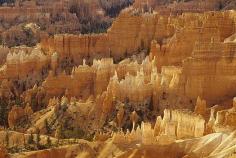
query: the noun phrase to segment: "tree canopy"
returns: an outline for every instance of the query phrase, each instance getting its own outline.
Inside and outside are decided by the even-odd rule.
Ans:
[[[0,0],[0,5],[4,4],[5,3],[10,4],[11,3],[15,3],[15,0]]]

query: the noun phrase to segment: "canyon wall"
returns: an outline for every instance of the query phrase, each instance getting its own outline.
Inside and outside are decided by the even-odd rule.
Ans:
[[[219,12],[193,13],[184,13],[178,16],[167,15],[161,15],[157,12],[151,13],[143,13],[132,8],[129,8],[122,11],[122,12],[113,23],[112,27],[107,32],[107,33],[95,35],[57,35],[53,37],[42,38],[41,45],[43,50],[51,52],[58,52],[60,59],[67,57],[71,58],[78,64],[82,64],[82,57],[87,59],[92,58],[113,57],[115,61],[125,58],[125,57],[136,53],[143,49],[155,48],[154,46],[150,46],[153,39],[157,41],[158,45],[154,56],[157,56],[157,58],[159,68],[163,65],[181,64],[182,60],[191,55],[196,41],[202,41],[209,42],[213,40],[218,40],[222,41],[234,33],[235,27],[234,18],[233,20],[231,11]],[[149,51],[152,55],[153,50]]]
[[[167,43],[162,45],[156,41],[151,41],[150,59],[156,57],[158,70],[164,65],[183,65],[182,85],[184,88],[180,92],[184,92],[185,95],[191,98],[195,99],[199,96],[202,98],[206,99],[209,104],[213,104],[220,101],[234,97],[236,93],[233,88],[235,84],[235,66],[234,62],[235,46],[234,38],[235,25],[234,12],[230,11],[226,12],[209,12],[202,14],[198,14],[186,13],[176,19],[176,26],[183,25],[182,29],[174,34],[175,35],[166,42]],[[189,19],[189,24],[184,24],[186,19]],[[219,90],[215,91],[216,84]]]
[[[110,57],[110,52],[109,54],[108,48],[107,41],[108,43],[108,38],[106,34],[101,34],[95,35],[55,35],[54,37],[44,38],[42,39],[41,43],[42,49],[51,52],[58,52],[60,59],[67,58],[65,57],[70,57],[77,63],[82,64],[83,58],[87,59],[91,57],[96,58],[106,57]]]
[[[233,19],[231,19],[230,12],[207,12],[202,14],[190,13],[185,13],[180,16],[177,16],[177,18],[173,18],[172,22],[177,30],[176,30],[174,35],[170,38],[165,40],[161,43],[156,44],[154,41],[151,45],[151,52],[150,50],[151,57],[156,56],[157,61],[158,65],[156,66],[160,67],[164,65],[172,65],[181,64],[182,60],[188,57],[192,54],[196,42],[201,41],[207,42],[216,41],[222,41],[226,38],[233,34],[235,28]]]
[[[60,59],[66,56],[71,58],[77,63],[82,63],[81,57],[84,58],[90,58],[113,57],[115,61],[124,58],[128,55],[136,54],[136,52],[149,47],[150,43],[153,38],[161,38],[173,35],[173,28],[168,25],[168,19],[162,17],[157,14],[149,14],[149,13],[142,15],[139,11],[135,11],[131,8],[124,10],[117,18],[113,23],[112,27],[105,34],[91,35],[59,35],[52,37],[42,39],[41,44],[43,50],[54,52],[53,51],[59,52]]]
[[[1,79],[24,77],[32,73],[33,67],[36,73],[41,71],[50,66],[52,67],[53,71],[46,80],[43,86],[48,93],[48,96],[61,96],[67,91],[67,95],[83,98],[87,98],[91,95],[95,95],[102,94],[107,88],[111,77],[117,72],[119,79],[124,78],[127,72],[132,75],[136,75],[139,70],[141,73],[139,64],[122,62],[114,66],[113,61],[94,62],[92,67],[84,65],[77,68],[73,68],[72,75],[66,75],[72,72],[60,73],[57,68],[64,58],[69,60],[76,65],[83,64],[83,59],[87,59],[87,63],[92,66],[92,59],[107,57],[112,57],[115,63],[121,59],[136,53],[141,50],[150,48],[149,60],[155,60],[158,73],[165,72],[161,69],[169,71],[165,66],[174,65],[183,66],[183,69],[180,81],[175,93],[182,94],[195,100],[199,96],[205,99],[211,104],[217,102],[219,98],[228,98],[235,95],[235,92],[231,93],[230,88],[234,87],[234,69],[233,62],[234,44],[231,42],[222,42],[228,37],[232,35],[235,30],[235,18],[234,11],[197,13],[187,13],[177,16],[165,16],[155,12],[151,13],[143,13],[131,7],[122,11],[120,15],[114,22],[111,28],[105,34],[89,35],[56,35],[53,37],[44,38],[41,42],[41,50],[34,50],[32,54],[37,51],[40,55],[28,56],[27,53],[17,53],[9,54],[7,58],[7,64],[2,67],[1,74]],[[148,81],[152,80],[150,73],[151,69],[143,68],[144,75],[150,77]],[[214,90],[217,83],[221,83],[221,90],[217,91]],[[122,84],[131,82],[128,76]],[[152,90],[147,90],[147,94],[150,96]],[[147,84],[147,78],[146,76],[143,83]],[[141,86],[143,81],[139,81]],[[208,67],[214,67],[209,70]],[[228,67],[233,68],[230,71]],[[205,62],[209,59],[213,60]],[[36,61],[37,58],[41,59]],[[224,74],[224,78],[221,74]]]
[[[198,42],[195,46],[192,57],[188,58],[183,61],[183,74],[185,77],[185,93],[187,96],[194,97],[199,96],[205,99],[210,103],[215,103],[225,99],[229,99],[235,96],[236,93],[235,88],[236,79],[235,81],[235,57],[236,47],[235,43],[230,43],[212,42],[208,43],[202,42]],[[217,87],[217,90],[214,89]]]
[[[77,154],[78,148],[88,152],[95,158],[106,144],[111,145],[106,152],[114,151],[125,158],[134,149],[133,155],[145,155],[148,148],[166,153],[172,157],[205,157],[209,155],[213,157],[220,152],[221,157],[230,154],[235,145],[236,113],[236,97],[231,103],[227,101],[236,95],[236,63],[235,59],[236,45],[236,11],[173,14],[163,14],[152,10],[146,11],[130,7],[124,10],[106,33],[81,35],[59,34],[52,37],[44,37],[40,44],[35,47],[28,47],[0,48],[1,57],[0,64],[0,104],[8,108],[0,108],[0,113],[6,114],[2,120],[6,119],[10,129],[27,133],[27,137],[22,133],[18,142],[15,133],[0,131],[0,140],[6,139],[6,148],[11,149],[15,144],[20,152],[27,150],[39,149],[39,145],[43,145],[47,148],[55,147],[57,137],[57,145],[70,144],[70,146],[25,153],[21,155],[28,157],[72,156]],[[95,141],[91,144],[85,141],[80,145],[71,145],[73,143],[80,144],[78,138],[92,140],[93,136]],[[146,5],[142,0],[138,0],[134,3],[138,8]],[[33,138],[34,143],[25,142],[25,138],[30,139]],[[150,5],[156,5],[154,0],[149,0]],[[10,12],[9,19],[14,16]],[[228,108],[233,102],[233,108]],[[17,157],[21,154],[11,154]],[[35,16],[33,10],[31,16]],[[129,150],[123,148],[129,146]],[[155,152],[154,157],[159,154]],[[215,133],[222,132],[228,134]]]

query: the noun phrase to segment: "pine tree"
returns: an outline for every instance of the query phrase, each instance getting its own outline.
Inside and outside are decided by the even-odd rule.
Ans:
[[[62,125],[59,125],[56,130],[55,135],[55,136],[58,140],[63,137],[62,129]]]
[[[40,135],[40,131],[37,127],[36,131],[36,135],[37,133],[36,138],[36,143],[38,147],[40,144],[40,139],[41,141]]]
[[[47,118],[44,122],[44,125],[46,129],[46,133],[49,134],[50,133],[50,129]]]
[[[128,57],[128,50],[126,48],[125,54],[125,58]]]
[[[15,3],[15,0],[0,0],[0,5],[4,4],[5,3],[9,3],[7,4],[14,3]]]
[[[0,125],[5,127],[9,124],[7,122],[8,112],[8,106],[6,102],[7,101],[5,101],[2,99],[0,99]]]
[[[31,133],[28,139],[28,144],[34,144],[34,138],[32,133]]]
[[[52,145],[50,137],[48,135],[47,140],[47,147],[50,147]]]

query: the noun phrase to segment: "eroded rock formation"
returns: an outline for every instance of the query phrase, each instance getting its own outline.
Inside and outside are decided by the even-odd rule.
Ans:
[[[9,127],[12,128],[17,125],[20,126],[19,123],[19,122],[24,123],[19,120],[26,119],[22,121],[27,121],[27,120],[30,116],[31,114],[32,116],[33,112],[29,104],[27,104],[25,108],[19,107],[17,105],[13,106],[11,110],[8,115],[8,119]]]
[[[236,95],[235,78],[236,71],[235,58],[236,45],[235,45],[236,11],[202,12],[212,7],[202,1],[198,5],[208,5],[197,13],[186,12],[179,14],[180,10],[193,3],[181,2],[166,5],[174,10],[172,14],[164,13],[161,7],[143,8],[146,4],[139,0],[131,7],[122,11],[107,33],[83,35],[61,34],[49,37],[44,36],[40,44],[35,47],[17,47],[11,48],[1,47],[2,55],[0,73],[0,125],[4,126],[3,122],[6,113],[9,130],[0,130],[0,138],[12,157],[68,157],[141,157],[175,157],[224,157],[233,156],[235,149],[236,109],[236,100],[230,101]],[[163,5],[162,1],[156,2],[150,0],[148,6]],[[23,133],[9,132],[10,128]],[[41,151],[19,153],[23,151],[40,150]],[[78,139],[85,139],[93,142],[89,143]]]

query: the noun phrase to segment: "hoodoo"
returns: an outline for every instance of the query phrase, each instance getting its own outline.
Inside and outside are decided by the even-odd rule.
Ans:
[[[27,0],[1,0],[0,6],[0,158],[28,158],[37,157],[49,158],[53,157],[62,158],[157,158],[231,158],[236,157],[236,49],[236,3],[232,0],[112,0]]]

